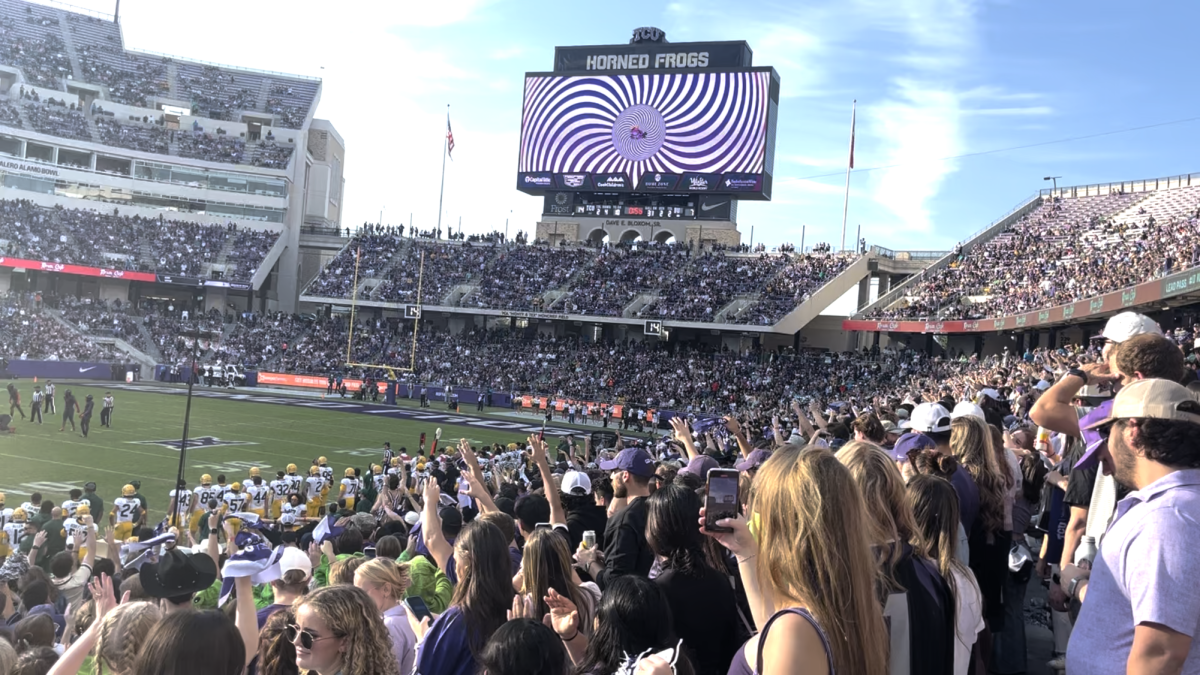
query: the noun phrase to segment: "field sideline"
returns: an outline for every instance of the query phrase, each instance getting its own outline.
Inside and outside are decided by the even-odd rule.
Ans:
[[[365,467],[382,459],[382,444],[388,440],[396,450],[405,445],[414,454],[423,431],[431,443],[436,428],[443,427],[442,446],[465,437],[477,444],[523,440],[541,422],[536,418],[487,417],[464,409],[462,416],[453,416],[443,405],[421,410],[404,404],[398,407],[368,406],[346,399],[318,399],[197,387],[193,398],[185,475],[190,489],[196,487],[200,474],[226,474],[229,483],[246,479],[249,467],[261,467],[266,482],[289,463],[296,463],[303,473],[316,457],[325,455],[339,480],[346,467]],[[123,485],[136,478],[142,481],[141,493],[149,500],[152,522],[163,516],[179,463],[178,444],[182,431],[186,400],[183,387],[146,383],[139,385],[55,382],[59,415],[44,414],[44,425],[31,424],[14,411],[16,434],[0,434],[0,491],[7,494],[7,507],[14,507],[36,490],[57,503],[66,497],[69,490],[94,480],[107,510]],[[86,394],[94,397],[95,409],[88,439],[77,432],[60,431],[63,393],[70,387],[82,405]],[[99,427],[101,401],[107,390],[116,397],[112,429]],[[33,381],[16,381],[26,415],[30,414]],[[563,435],[570,430],[557,422],[546,434]]]

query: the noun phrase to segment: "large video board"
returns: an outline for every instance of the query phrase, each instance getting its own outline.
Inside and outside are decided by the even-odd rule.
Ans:
[[[758,199],[769,198],[778,89],[778,77],[770,67],[682,73],[624,73],[593,75],[526,74],[518,173],[518,189],[537,194],[552,190],[604,192],[723,193]]]

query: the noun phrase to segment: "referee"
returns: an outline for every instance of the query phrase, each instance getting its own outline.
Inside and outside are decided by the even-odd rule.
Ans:
[[[30,417],[31,424],[35,420],[39,425],[43,423],[42,414],[42,408],[44,396],[40,386],[36,386],[32,398],[32,405]]]
[[[101,419],[101,426],[111,428],[111,419],[114,406],[114,398],[110,392],[106,392],[102,402]]]

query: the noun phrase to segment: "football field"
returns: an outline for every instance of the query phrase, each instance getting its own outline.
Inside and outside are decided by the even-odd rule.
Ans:
[[[246,480],[250,467],[260,467],[267,483],[290,463],[296,463],[302,475],[315,458],[325,455],[339,480],[347,467],[366,468],[381,461],[383,443],[388,440],[398,454],[402,446],[415,456],[421,433],[427,434],[427,451],[437,428],[443,428],[442,447],[467,437],[473,444],[520,441],[541,428],[540,418],[532,416],[480,415],[463,407],[461,415],[447,410],[444,404],[422,409],[402,400],[400,406],[375,405],[334,397],[293,396],[279,393],[196,387],[192,402],[185,473],[189,487],[196,487],[200,474],[226,474],[229,483]],[[151,510],[151,522],[163,516],[179,465],[179,449],[186,404],[185,389],[182,385],[56,382],[59,415],[45,414],[42,426],[25,421],[14,411],[16,434],[0,434],[0,492],[6,492],[8,508],[16,506],[35,490],[57,503],[66,497],[69,490],[94,480],[107,508],[126,483],[138,478]],[[95,406],[88,438],[82,438],[76,414],[76,432],[60,431],[63,394],[70,388],[83,406],[86,394],[94,396]],[[108,390],[116,397],[112,429],[100,427],[101,401]],[[33,381],[16,381],[26,415],[30,414]],[[547,429],[547,436],[570,433],[566,425],[556,424]]]

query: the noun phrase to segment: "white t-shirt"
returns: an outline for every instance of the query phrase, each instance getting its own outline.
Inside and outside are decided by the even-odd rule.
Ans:
[[[61,579],[53,577],[52,582],[58,590],[60,595],[66,598],[67,602],[73,606],[78,606],[83,596],[83,591],[85,586],[90,579],[91,575],[91,567],[86,564],[81,564],[79,568],[69,577]]]
[[[967,675],[969,667],[972,649],[978,634],[985,626],[982,616],[982,601],[981,594],[972,572],[968,570],[965,574],[957,569],[952,568],[957,596],[956,619],[956,632],[954,666],[954,675]]]

